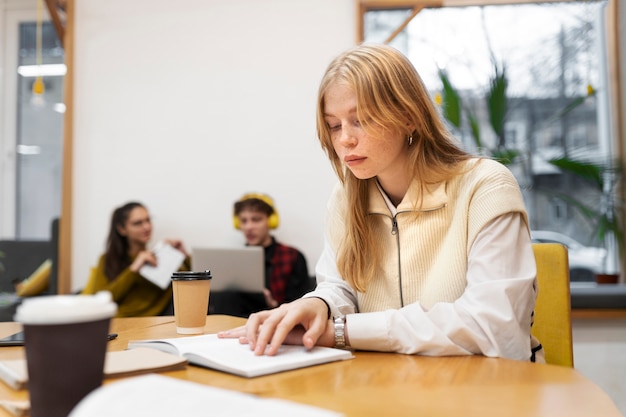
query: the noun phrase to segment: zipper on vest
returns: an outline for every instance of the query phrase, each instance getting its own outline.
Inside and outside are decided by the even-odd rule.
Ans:
[[[398,231],[398,226],[396,216],[395,216],[393,217],[392,218],[392,223],[391,234],[393,235],[397,235]]]
[[[397,254],[398,263],[397,268],[398,266],[399,290],[399,295],[400,299],[401,307],[404,307],[403,287],[402,282],[402,276],[401,259],[400,252],[401,254],[400,245],[400,240],[398,226],[396,217],[397,213],[392,218],[392,227],[391,234],[396,236],[396,241],[397,245],[396,245],[398,253]]]
[[[399,292],[401,307],[405,306],[403,293],[401,259],[401,253],[399,231],[398,227],[397,216],[402,213],[407,213],[411,211],[402,211],[398,212],[391,218],[392,222],[391,234],[396,236],[397,248],[398,269],[399,285]],[[440,206],[429,209],[421,210],[419,211],[423,212],[430,212],[434,211],[439,210],[446,207],[448,203],[445,203]]]
[[[387,213],[373,212],[368,213],[371,215],[380,215],[390,217],[392,223],[391,231],[391,235],[396,236],[397,250],[399,286],[399,292],[401,307],[405,305],[404,301],[402,281],[401,255],[400,244],[399,231],[397,219],[397,216],[402,213],[409,213],[413,211],[400,211],[393,216],[389,216]],[[445,203],[440,206],[427,209],[418,210],[425,213],[435,211],[447,207],[447,203]]]

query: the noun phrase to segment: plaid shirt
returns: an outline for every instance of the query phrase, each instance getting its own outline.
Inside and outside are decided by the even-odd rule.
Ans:
[[[299,298],[307,292],[309,288],[309,281],[308,270],[305,258],[297,249],[278,243],[272,236],[272,242],[269,246],[265,248],[266,280],[266,286],[270,291],[273,297],[279,304],[292,301]]]

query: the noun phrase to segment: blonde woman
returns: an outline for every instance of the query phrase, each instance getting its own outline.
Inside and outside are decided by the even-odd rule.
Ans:
[[[536,292],[536,270],[525,207],[517,181],[506,167],[490,159],[473,157],[463,150],[445,126],[411,61],[392,47],[366,44],[348,50],[332,61],[320,83],[316,124],[319,138],[340,180],[328,203],[325,247],[316,267],[317,289],[298,300],[250,316],[245,326],[221,333],[220,337],[238,337],[258,354],[274,355],[282,343],[329,346],[364,350],[429,355],[482,355],[522,360],[542,360],[541,346],[530,335]]]

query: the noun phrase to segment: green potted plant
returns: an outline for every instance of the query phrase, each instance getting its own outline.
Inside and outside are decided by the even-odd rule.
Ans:
[[[496,145],[490,148],[483,143],[478,116],[468,107],[464,106],[461,97],[444,70],[439,70],[439,77],[442,83],[442,96],[439,100],[442,107],[443,117],[455,128],[461,131],[463,123],[463,112],[466,116],[471,136],[479,154],[488,155],[504,164],[511,164],[521,153],[518,149],[507,147],[505,136],[505,125],[507,109],[507,92],[508,82],[505,66],[494,62],[493,67],[493,73],[489,80],[489,86],[486,97],[486,103],[489,120],[489,125],[496,137]]]

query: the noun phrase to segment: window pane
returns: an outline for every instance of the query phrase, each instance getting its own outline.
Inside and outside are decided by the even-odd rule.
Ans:
[[[449,125],[468,150],[493,156],[504,150],[513,151],[514,157],[509,165],[523,189],[533,229],[559,232],[588,246],[603,246],[598,236],[595,222],[583,216],[574,203],[559,196],[574,196],[599,211],[600,193],[597,187],[550,163],[551,159],[564,157],[596,163],[604,163],[612,159],[610,140],[604,27],[605,0],[584,2],[468,7],[442,7],[422,10],[391,44],[405,53],[411,59],[434,98],[441,97],[443,87],[440,71],[444,73],[460,96],[464,111],[460,126]],[[379,10],[367,12],[365,20],[365,41],[383,42],[410,14],[409,10]],[[505,74],[507,85],[504,106],[506,113],[503,127],[499,133],[490,120],[491,108],[487,99],[494,74]],[[478,120],[481,148],[468,122],[470,114]]]
[[[37,24],[34,22],[20,23],[19,36],[18,103],[16,152],[17,156],[16,175],[16,238],[24,240],[49,239],[52,219],[60,215],[61,199],[62,146],[62,131],[64,107],[63,92],[63,71],[64,53],[52,24],[46,21],[42,26],[42,44],[40,62],[37,56]],[[53,75],[43,76],[45,91],[38,101],[33,94],[34,72],[38,63],[51,70]]]

